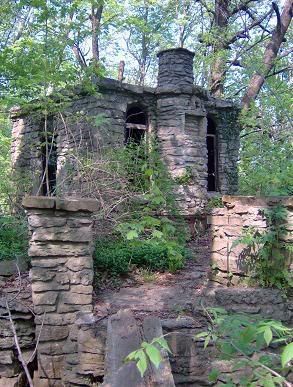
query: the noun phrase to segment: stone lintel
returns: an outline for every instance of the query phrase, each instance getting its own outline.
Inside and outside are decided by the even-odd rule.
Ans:
[[[52,209],[73,212],[83,211],[84,212],[96,212],[99,208],[99,204],[97,200],[93,199],[77,198],[65,199],[56,197],[34,196],[26,196],[23,200],[22,204],[25,209]]]
[[[288,196],[263,196],[259,197],[253,196],[235,196],[225,195],[221,198],[223,202],[226,207],[231,208],[235,207],[236,205],[256,207],[268,207],[280,204],[286,207],[293,207],[293,198]]]

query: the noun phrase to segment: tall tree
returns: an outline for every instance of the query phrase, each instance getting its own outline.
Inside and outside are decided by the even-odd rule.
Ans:
[[[140,85],[144,85],[148,71],[155,61],[157,49],[166,46],[171,39],[171,32],[169,28],[171,23],[169,10],[167,2],[155,0],[131,0],[127,9],[128,13],[125,18],[124,23],[124,33],[127,37],[125,39],[126,41],[127,51],[136,62],[138,66],[135,76],[135,81]]]
[[[263,56],[262,65],[262,71],[254,73],[250,81],[247,89],[243,97],[242,102],[242,106],[246,109],[248,109],[251,103],[251,102],[255,100],[259,92],[265,81],[265,79],[269,74],[273,67],[282,43],[284,41],[285,35],[288,29],[292,19],[293,11],[293,0],[286,0],[283,9],[281,16],[279,10],[279,9],[276,3],[272,2],[272,6],[276,13],[277,21],[276,27],[273,31],[272,36],[267,45]]]

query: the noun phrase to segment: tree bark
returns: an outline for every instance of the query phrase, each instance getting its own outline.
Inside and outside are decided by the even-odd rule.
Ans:
[[[289,26],[292,19],[293,7],[293,0],[286,0],[284,6],[282,14],[280,16],[276,3],[272,3],[277,15],[277,25],[273,32],[271,39],[267,45],[264,53],[263,60],[263,72],[256,72],[252,77],[247,88],[247,90],[242,100],[242,105],[243,109],[247,110],[258,95],[264,83],[266,76],[268,76],[274,65],[274,62],[278,54],[279,50]]]
[[[103,9],[103,4],[101,4],[96,7],[92,6],[91,13],[89,17],[91,22],[92,38],[92,52],[93,62],[98,63],[100,58],[99,45],[99,41],[100,25]]]
[[[224,40],[220,36],[216,43],[215,43],[213,48],[213,52],[216,57],[213,64],[211,70],[211,94],[219,98],[223,93],[223,86],[224,78],[223,76],[226,64],[226,60],[221,56],[221,51],[227,48]],[[228,0],[215,0],[215,11],[214,20],[216,29],[220,34],[220,31],[224,31],[228,26],[230,15],[228,10],[229,2]]]

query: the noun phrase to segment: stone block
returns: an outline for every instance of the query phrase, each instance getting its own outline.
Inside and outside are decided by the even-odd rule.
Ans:
[[[56,304],[57,298],[59,293],[55,291],[48,291],[48,292],[40,294],[34,293],[33,291],[32,298],[34,306],[44,305],[48,305],[52,306]]]
[[[241,216],[231,215],[232,216],[228,216],[228,225],[231,226],[238,226],[242,227],[244,224],[243,218]]]
[[[228,256],[217,253],[212,253],[211,258],[213,265],[216,265],[219,270],[226,272],[228,267],[227,257]],[[229,258],[229,271],[235,274],[239,274],[245,272],[245,267],[238,258],[231,256]]]
[[[74,272],[72,272],[70,276],[70,283],[72,284],[79,285],[92,285],[93,277],[93,270],[87,269],[85,269],[80,271]]]
[[[38,359],[38,369],[40,378],[57,379],[61,379],[62,377],[64,366],[64,356],[62,355],[51,356],[42,354],[39,354]]]
[[[48,268],[43,268],[33,267],[33,268],[31,271],[31,278],[33,282],[37,281],[41,281],[45,282],[50,281],[56,276],[56,272],[48,270]]]
[[[229,243],[228,239],[218,238],[214,238],[212,242],[211,249],[212,252],[217,252],[221,251],[221,254],[226,254],[227,250],[227,247]]]
[[[98,201],[93,199],[64,199],[56,198],[56,210],[62,210],[70,212],[80,212],[78,211],[87,212],[96,212],[99,210],[100,206]]]
[[[55,216],[44,216],[33,214],[32,214],[28,216],[28,222],[31,227],[42,227],[46,228],[53,227],[61,227],[66,225],[66,219],[64,218],[59,218]]]
[[[92,294],[93,290],[93,286],[89,285],[85,286],[86,285],[71,285],[70,288],[70,292],[80,294]]]
[[[24,272],[28,270],[28,262],[24,259],[18,258],[17,261],[13,260],[1,260],[0,263],[0,275],[6,277],[6,276],[10,276],[18,273],[18,271],[17,267],[19,268],[20,272]],[[17,264],[18,265],[16,267],[16,262]]]
[[[35,208],[44,209],[53,209],[55,206],[55,198],[51,197],[31,196],[25,196],[22,202],[23,207],[27,209]]]
[[[47,313],[56,311],[56,306],[55,304],[53,305],[42,305],[34,306],[34,311],[36,315],[42,315],[46,312]]]
[[[208,215],[207,217],[207,221],[208,225],[217,226],[224,226],[228,225],[228,218],[224,216],[220,216]]]
[[[90,304],[81,305],[79,304],[64,304],[62,303],[58,305],[57,312],[60,313],[78,312],[91,313],[92,313],[93,309],[93,307],[90,302]]]
[[[6,377],[9,378],[17,376],[21,370],[19,362],[15,357],[12,350],[0,350],[0,381],[2,377]]]
[[[78,373],[80,374],[87,375],[87,374],[96,376],[103,375],[104,371],[104,356],[103,354],[91,353],[80,353],[79,356]]]
[[[69,275],[66,273],[57,273],[55,277],[54,281],[50,281],[42,282],[41,281],[35,282],[32,283],[32,291],[36,293],[46,292],[50,292],[53,288],[55,292],[56,291],[63,290],[68,290],[70,285],[69,284]]]
[[[1,376],[0,379],[0,387],[15,387],[24,386],[26,382],[26,378],[23,371],[20,374],[14,377],[5,377]]]
[[[94,325],[92,328],[84,329],[79,329],[78,334],[78,340],[79,352],[89,353],[94,354],[104,355],[105,345],[106,338],[104,332],[103,334],[99,333],[95,327]]]
[[[73,305],[84,305],[91,304],[92,300],[92,294],[88,294],[74,293],[70,291],[71,292],[63,293],[60,297],[59,301],[61,305],[61,303]]]
[[[62,241],[69,242],[67,241],[78,242],[92,242],[92,235],[90,227],[86,227],[86,226],[78,228],[71,228],[67,227],[52,227],[48,229],[40,228],[35,229],[32,236],[31,241]]]
[[[63,341],[58,341],[60,342],[54,341],[43,341],[45,342],[40,341],[38,347],[38,353],[46,355],[62,355],[66,354],[65,347],[65,342]]]
[[[14,354],[12,350],[0,350],[0,364],[3,365],[12,365],[15,360],[16,360]]]
[[[40,332],[40,342],[49,341],[53,341],[64,340],[68,337],[69,331],[69,326],[64,326],[46,325],[41,326],[37,326],[36,329],[36,336],[38,336]],[[45,316],[45,325],[48,322]]]
[[[67,258],[58,258],[54,256],[52,258],[32,257],[31,264],[33,268],[37,267],[38,268],[45,268],[49,269],[50,268],[54,269],[61,266],[67,262]]]
[[[84,269],[93,269],[93,260],[91,256],[89,254],[88,256],[80,257],[68,258],[67,262],[65,266],[71,270],[71,271],[78,272]]]
[[[69,325],[73,324],[76,320],[76,313],[64,313],[64,314],[52,312],[48,312],[47,314],[46,312],[46,323],[50,325],[57,325],[55,326],[62,325]],[[40,325],[41,323],[42,325],[43,316],[36,316],[35,319],[35,323]]]

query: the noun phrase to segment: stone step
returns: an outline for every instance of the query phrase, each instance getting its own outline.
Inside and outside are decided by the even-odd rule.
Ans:
[[[155,387],[155,386],[166,387],[175,387],[174,381],[169,360],[168,354],[166,350],[161,350],[161,353],[163,360],[158,368],[154,367],[151,363],[150,368],[151,368],[150,375],[151,382],[150,386]],[[151,342],[155,338],[163,336],[162,326],[160,320],[156,317],[149,316],[145,318],[143,322],[143,333],[144,337],[147,342]]]
[[[151,317],[146,318],[143,323],[143,330],[140,329],[130,309],[119,310],[117,314],[111,316],[108,321],[106,349],[105,366],[105,374],[103,387],[153,387],[158,386],[171,387],[175,386],[172,374],[167,352],[162,350],[161,352],[163,360],[158,370],[150,364],[143,378],[141,376],[134,362],[125,363],[124,360],[127,355],[133,351],[139,348],[142,341],[146,341],[150,342],[153,338],[162,336],[162,328],[159,319]]]

